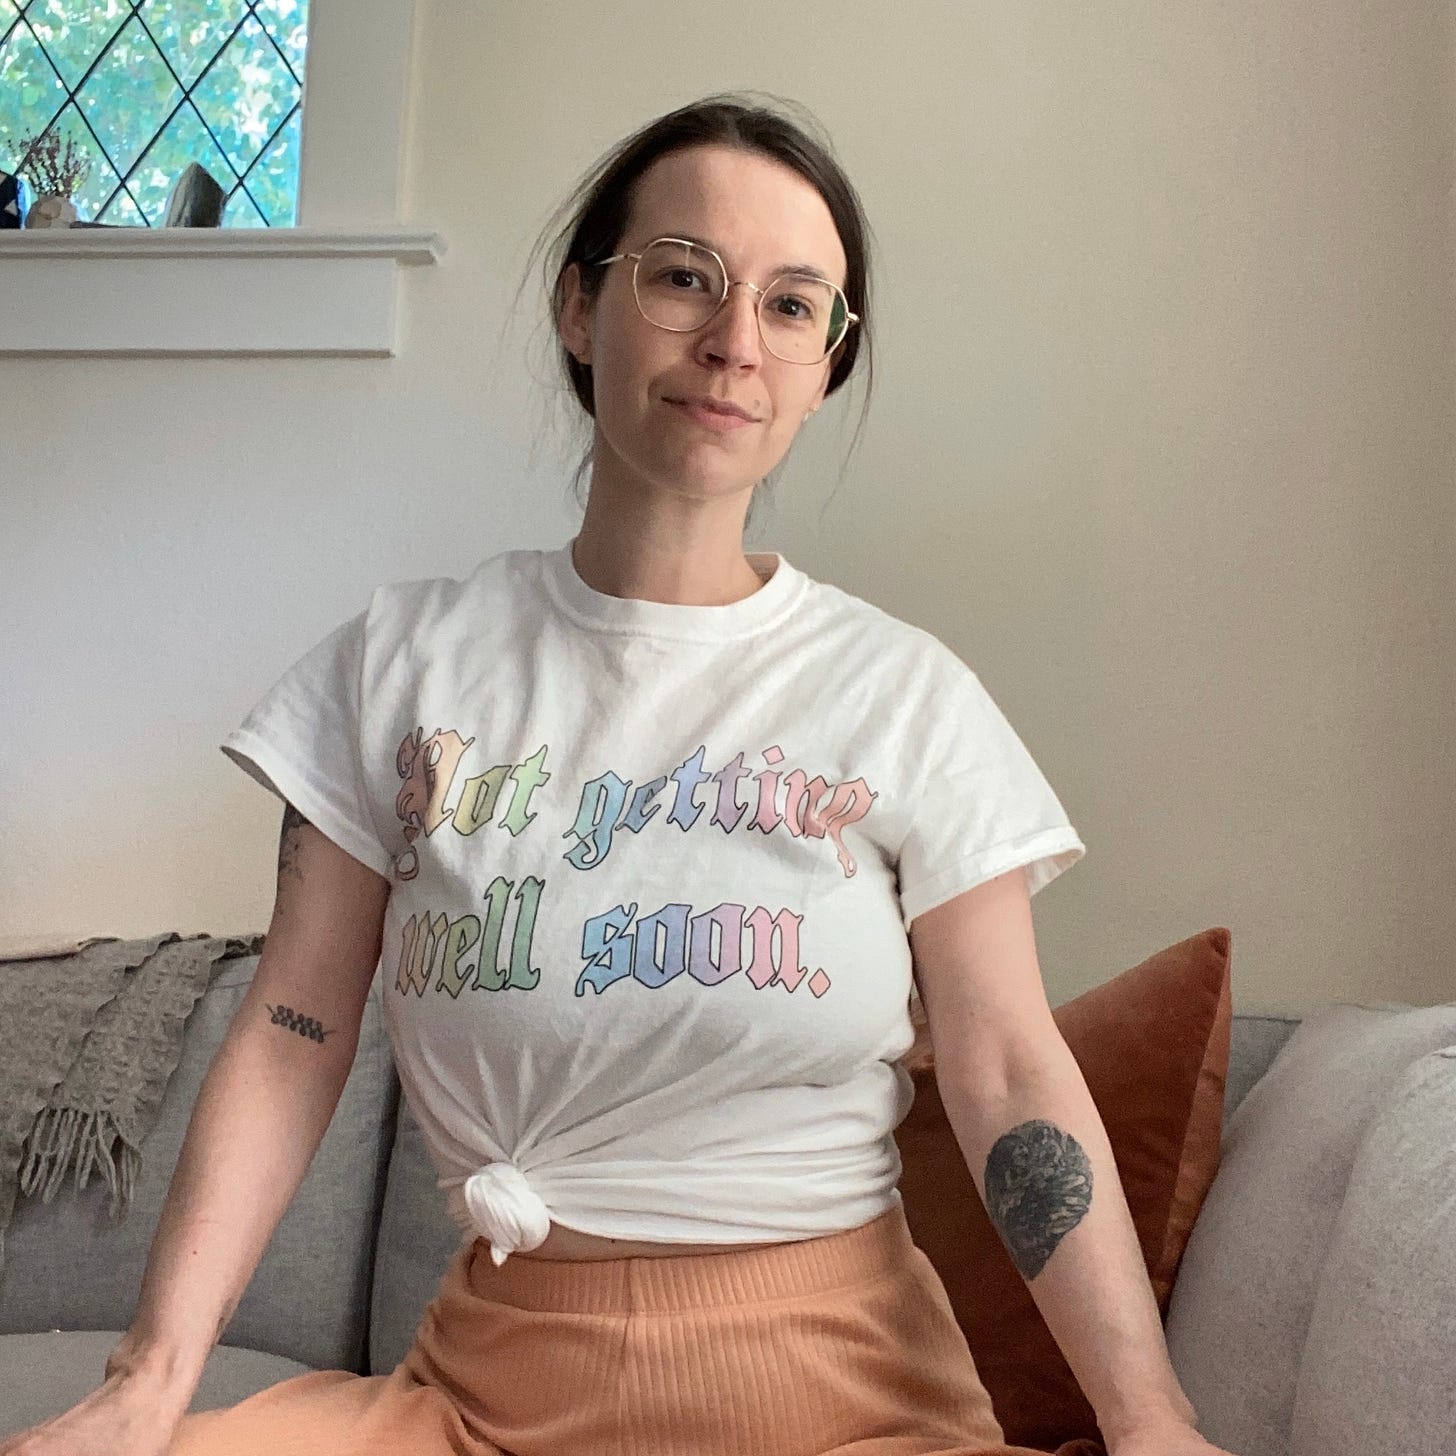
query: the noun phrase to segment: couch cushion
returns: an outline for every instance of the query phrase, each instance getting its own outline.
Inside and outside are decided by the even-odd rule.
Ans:
[[[379,1006],[378,976],[365,1007],[355,1062],[329,1128],[305,1179],[276,1230],[220,1343],[291,1357],[313,1368],[362,1369],[375,1235],[398,1091]],[[148,1249],[201,1082],[258,965],[257,955],[221,963],[216,979],[191,1012],[178,1066],[170,1080],[155,1124],[142,1148],[142,1168],[128,1217],[112,1221],[105,1189],[96,1178],[78,1194],[70,1178],[48,1205],[36,1197],[21,1198],[6,1236],[5,1262],[0,1271],[0,1333],[125,1329],[133,1318]]]
[[[1362,1456],[1448,1456],[1456,1444],[1456,1136],[1456,1048],[1415,1060],[1385,1100],[1359,1147],[1319,1281],[1295,1395],[1292,1456],[1325,1456],[1334,1451],[1358,1452]]]
[[[1209,1441],[1245,1456],[1286,1456],[1290,1448],[1294,1394],[1316,1289],[1358,1145],[1371,1115],[1415,1058],[1456,1042],[1456,1006],[1422,1008],[1338,1005],[1311,1012],[1297,1028],[1264,1077],[1250,1090],[1227,1125],[1221,1166],[1188,1244],[1168,1312],[1166,1335],[1175,1368]]]
[[[402,1095],[377,1242],[370,1316],[369,1355],[371,1373],[390,1373],[408,1351],[425,1308],[432,1299],[449,1262],[467,1235],[457,1228],[446,1212],[446,1204],[420,1128]]]
[[[1228,1072],[1225,1089],[1224,1123],[1225,1127],[1248,1092],[1266,1072],[1299,1023],[1299,1017],[1261,1014],[1235,1013],[1232,1024]]]
[[[1159,1306],[1165,1308],[1182,1249],[1218,1163],[1231,1018],[1228,929],[1219,926],[1185,940],[1056,1009],[1053,1017],[1079,1065],[1107,1132]],[[1094,1441],[1099,1434],[1093,1412],[981,1203],[933,1078],[933,1058],[909,1064],[916,1084],[915,1102],[896,1134],[903,1165],[900,1186],[911,1233],[941,1277],[1009,1444],[1050,1450],[1079,1438]]]
[[[118,1331],[51,1332],[0,1336],[0,1439],[62,1414],[104,1382],[106,1360],[123,1335]],[[308,1372],[309,1367],[288,1359],[248,1349],[218,1346],[210,1353],[189,1410],[198,1411],[231,1405],[279,1381]]]

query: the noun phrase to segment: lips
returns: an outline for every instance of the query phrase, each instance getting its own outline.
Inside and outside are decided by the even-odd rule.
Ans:
[[[731,417],[739,418],[753,423],[758,418],[743,407],[729,401],[721,400],[708,396],[691,396],[688,397],[669,398],[667,402],[677,404],[688,404]]]

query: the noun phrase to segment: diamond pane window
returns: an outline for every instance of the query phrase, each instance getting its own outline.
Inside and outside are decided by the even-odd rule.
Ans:
[[[294,226],[296,219],[308,0],[0,0],[0,170],[26,172],[19,139],[49,131],[72,141],[90,161],[90,171],[73,197],[80,220],[130,226],[162,226],[172,190],[187,165],[196,161],[220,184],[227,199],[221,225],[229,227]]]

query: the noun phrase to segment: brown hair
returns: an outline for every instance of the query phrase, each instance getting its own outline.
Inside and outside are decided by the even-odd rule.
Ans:
[[[542,267],[554,337],[567,382],[588,417],[594,418],[592,371],[565,348],[554,328],[564,302],[563,274],[570,263],[578,263],[582,290],[590,297],[601,288],[606,270],[583,265],[614,254],[629,222],[637,180],[663,155],[695,145],[723,145],[760,153],[789,166],[816,187],[831,212],[847,259],[845,290],[849,309],[860,317],[837,349],[825,397],[842,388],[863,351],[868,378],[860,420],[861,429],[873,384],[870,308],[870,230],[860,199],[838,161],[826,133],[805,109],[765,92],[717,93],[657,118],[620,142],[591,168],[549,220],[530,255],[534,259],[544,239],[566,214],[567,220],[551,242]],[[804,126],[749,98],[766,95],[781,107],[797,110],[806,118]],[[572,481],[579,504],[585,504],[579,490],[593,453],[589,444]],[[774,485],[784,461],[759,484]]]

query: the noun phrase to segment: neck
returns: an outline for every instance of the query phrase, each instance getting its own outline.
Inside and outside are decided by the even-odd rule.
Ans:
[[[594,469],[585,517],[572,545],[572,562],[580,578],[597,592],[621,598],[684,605],[724,605],[745,599],[764,585],[742,548],[743,521],[752,489],[695,500],[681,494],[657,501],[643,489],[620,489],[610,470]]]

